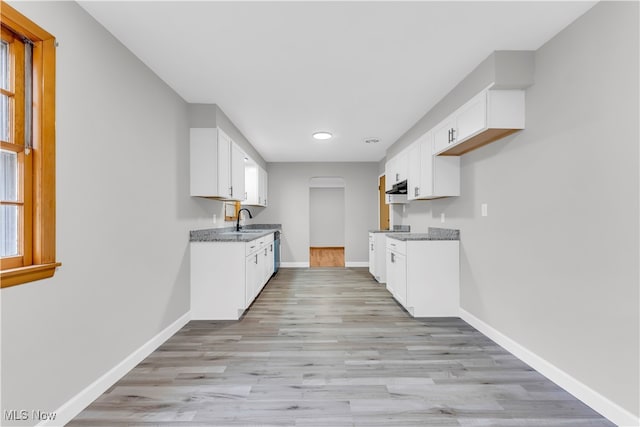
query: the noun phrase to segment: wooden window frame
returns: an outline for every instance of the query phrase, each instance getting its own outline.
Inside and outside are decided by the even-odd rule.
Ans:
[[[24,217],[26,225],[23,235],[23,266],[15,267],[9,262],[10,258],[6,258],[0,261],[0,287],[4,288],[51,277],[61,264],[56,261],[56,236],[55,159],[55,56],[56,42],[53,36],[3,1],[0,1],[0,21],[4,27],[17,34],[23,35],[33,42],[32,62],[33,66],[33,127],[32,131],[33,147],[30,155],[32,166],[32,174],[25,174],[24,180],[32,180],[25,185],[25,189],[31,187],[31,191],[25,191],[24,198],[30,207],[31,212],[25,211]]]

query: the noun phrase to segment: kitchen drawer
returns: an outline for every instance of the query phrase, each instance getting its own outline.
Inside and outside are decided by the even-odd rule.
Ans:
[[[389,236],[387,236],[386,241],[386,248],[392,251],[397,252],[401,254],[406,255],[406,241],[402,241],[392,238]]]
[[[256,239],[245,243],[246,248],[245,253],[246,257],[247,256],[251,254],[254,253],[260,249],[260,239]]]
[[[271,244],[274,240],[274,233],[269,234],[261,237],[246,243],[246,256],[247,256],[257,251],[266,247]]]

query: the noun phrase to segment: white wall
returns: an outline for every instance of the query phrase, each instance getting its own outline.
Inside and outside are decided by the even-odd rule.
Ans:
[[[310,247],[342,247],[345,243],[345,201],[344,188],[310,188]]]
[[[57,53],[57,256],[62,265],[54,278],[2,290],[2,409],[55,410],[189,310],[189,230],[207,225],[217,202],[190,199],[188,185],[188,125],[186,104],[144,65],[99,25],[74,2],[10,2],[14,6],[58,38]]]
[[[268,178],[269,206],[254,216],[254,223],[282,223],[282,262],[309,263],[309,234],[309,180],[313,177],[343,177],[345,182],[345,262],[368,262],[368,230],[377,228],[377,192],[378,164],[373,162],[352,163],[268,163]]]
[[[526,130],[461,157],[461,197],[411,204],[402,221],[423,232],[429,225],[440,226],[440,213],[446,213],[445,227],[461,228],[461,302],[462,308],[634,415],[640,414],[639,403],[639,215],[638,2],[601,2],[535,53],[535,83],[526,92]],[[488,203],[488,217],[480,217],[480,203]]]

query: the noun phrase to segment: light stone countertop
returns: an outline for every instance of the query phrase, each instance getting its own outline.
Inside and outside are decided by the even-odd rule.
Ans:
[[[210,229],[194,230],[190,231],[190,242],[248,242],[276,232],[281,231],[281,224],[251,224],[242,227],[243,232],[237,233],[234,227],[214,228]]]
[[[428,232],[426,233],[393,233],[386,236],[389,238],[401,241],[415,241],[438,240],[460,240],[460,231],[455,229],[449,229],[429,227]]]

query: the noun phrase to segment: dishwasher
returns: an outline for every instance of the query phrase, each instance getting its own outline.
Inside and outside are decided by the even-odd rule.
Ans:
[[[274,246],[273,244],[274,252],[274,275],[278,271],[280,264],[280,231],[276,231],[274,234]]]

